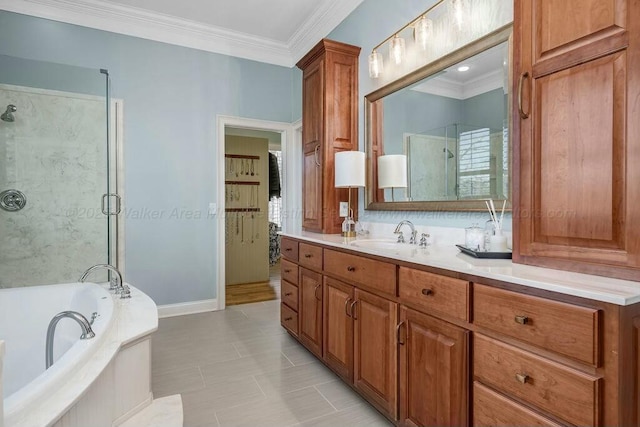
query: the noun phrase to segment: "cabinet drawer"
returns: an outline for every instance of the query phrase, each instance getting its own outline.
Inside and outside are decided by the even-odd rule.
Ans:
[[[281,296],[282,302],[292,309],[296,311],[298,310],[298,288],[292,284],[284,280],[283,280],[281,284]]]
[[[281,303],[281,325],[292,333],[293,335],[298,336],[298,314],[286,305],[283,303]]]
[[[467,320],[469,311],[469,299],[468,295],[469,291],[469,282],[462,280],[439,275],[404,267],[400,267],[399,278],[399,296],[403,301],[423,307],[429,312],[436,311],[454,316],[463,320]]]
[[[281,262],[281,279],[285,280],[294,285],[298,285],[298,266],[291,262],[283,259]]]
[[[474,382],[473,391],[473,425],[477,427],[484,426],[500,427],[523,426],[539,427],[546,426],[560,427],[562,425],[552,421],[538,413],[525,407],[490,389],[477,382]]]
[[[325,263],[325,271],[332,274],[359,284],[363,286],[384,292],[391,295],[395,296],[396,292],[396,265],[389,263],[377,261],[359,256],[339,252],[325,249],[324,253]]]
[[[524,351],[480,334],[475,334],[474,347],[474,374],[476,379],[505,393],[514,396],[575,425],[599,425],[599,396],[600,380],[575,370]]]
[[[317,246],[312,245],[303,243],[299,243],[299,264],[312,269],[318,270],[322,270],[322,248]]]
[[[481,285],[474,285],[474,323],[478,325],[567,356],[597,366],[599,362],[599,310],[587,308],[517,293]]]
[[[297,263],[298,259],[298,242],[284,237],[281,240],[281,252],[282,256]]]

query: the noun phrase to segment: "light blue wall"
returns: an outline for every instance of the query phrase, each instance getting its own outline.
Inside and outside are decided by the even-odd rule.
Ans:
[[[364,96],[372,91],[374,87],[372,80],[368,77],[368,56],[373,48],[379,43],[437,2],[433,0],[401,0],[397,1],[379,0],[366,0],[357,8],[337,27],[329,34],[327,38],[359,46],[363,49],[359,59],[359,91],[360,95],[359,110],[359,149],[364,151]],[[360,218],[365,221],[380,222],[395,222],[401,219],[408,219],[417,224],[423,225],[457,227],[465,227],[474,222],[483,223],[488,219],[488,214],[484,213],[462,212],[400,212],[368,211],[364,210],[364,195],[361,189],[360,194]],[[505,230],[511,230],[511,216],[505,215]],[[294,109],[294,115],[300,118],[301,112]]]
[[[216,114],[289,122],[292,118],[293,86],[292,69],[145,40],[77,26],[0,11],[0,54],[90,68],[108,68],[112,77],[113,97],[124,99],[126,242],[126,279],[146,292],[159,304],[216,298],[216,274],[217,242],[216,219],[206,219],[208,203],[216,198]],[[201,219],[186,218],[187,214],[202,215]]]

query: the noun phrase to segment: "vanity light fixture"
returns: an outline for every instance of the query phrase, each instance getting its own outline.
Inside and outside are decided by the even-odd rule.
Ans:
[[[416,21],[414,28],[414,39],[416,43],[423,51],[427,50],[428,45],[428,41],[432,38],[433,32],[433,21],[427,18],[425,14]]]
[[[457,26],[459,31],[462,31],[463,27],[465,23],[465,18],[464,20],[466,5],[466,0],[451,0],[451,3],[450,3],[454,20]]]
[[[384,66],[383,61],[383,56],[374,49],[369,56],[369,76],[372,78],[378,78],[382,74]]]
[[[402,63],[405,57],[405,42],[404,38],[400,37],[397,33],[392,39],[390,43],[390,48],[389,52],[392,63],[399,65]]]
[[[353,211],[351,207],[351,188],[365,187],[365,166],[366,156],[364,152],[356,151],[344,151],[335,153],[335,188],[348,188],[348,212],[342,224],[342,237],[356,237],[355,222],[353,215]]]
[[[394,201],[394,188],[407,188],[407,155],[384,155],[379,157],[378,158],[378,186],[380,189],[391,188],[392,201]]]

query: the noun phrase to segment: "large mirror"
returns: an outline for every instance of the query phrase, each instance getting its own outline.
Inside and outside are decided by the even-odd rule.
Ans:
[[[484,200],[491,198],[497,201],[510,200],[511,187],[510,170],[511,149],[509,128],[510,118],[510,36],[513,30],[510,24],[366,96],[366,146],[368,166],[367,210],[485,210]],[[406,172],[406,186],[380,189],[378,178],[378,156],[405,154]]]

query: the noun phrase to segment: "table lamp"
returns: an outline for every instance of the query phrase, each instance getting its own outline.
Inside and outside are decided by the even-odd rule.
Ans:
[[[391,188],[392,201],[394,201],[394,188],[407,188],[407,155],[384,155],[379,157],[378,158],[378,187],[381,189]]]
[[[365,153],[358,151],[343,151],[335,153],[335,188],[348,188],[348,211],[347,216],[342,224],[342,236],[347,237],[356,237],[355,224],[353,216],[353,211],[351,207],[351,189],[355,187],[365,187]]]

